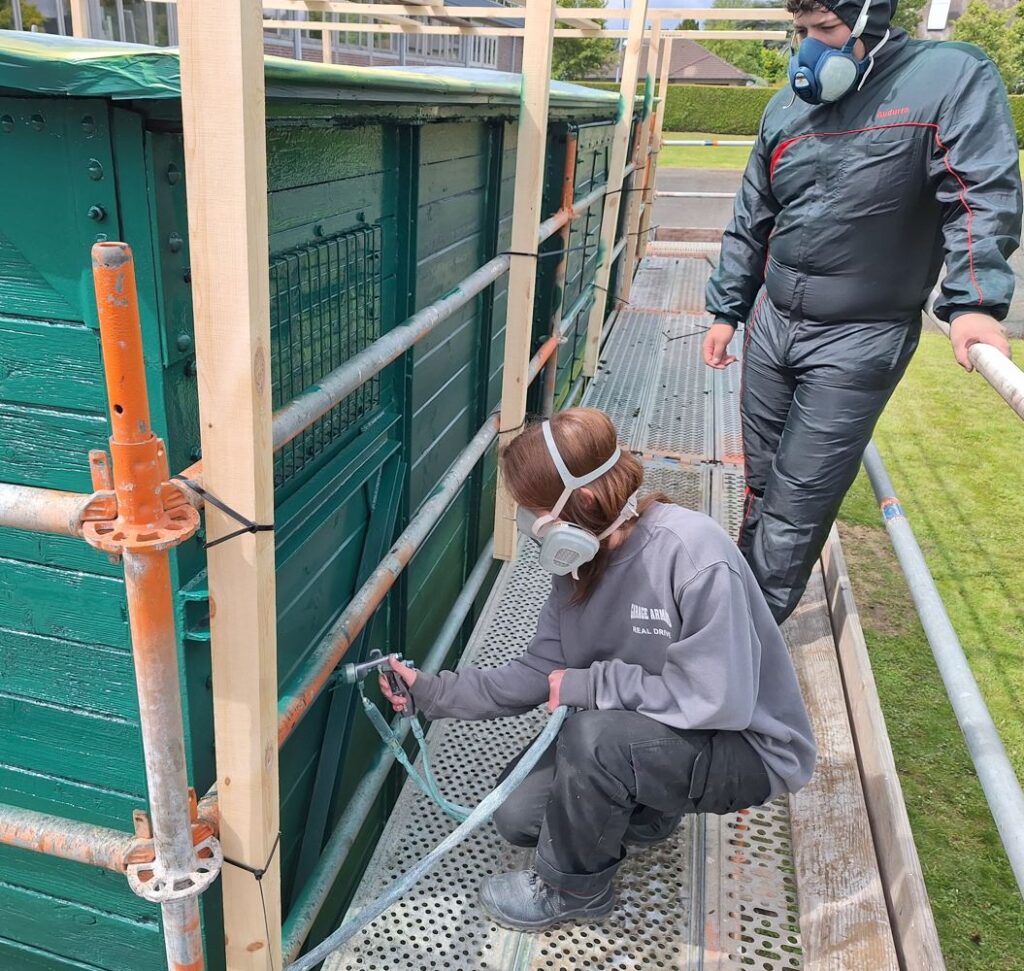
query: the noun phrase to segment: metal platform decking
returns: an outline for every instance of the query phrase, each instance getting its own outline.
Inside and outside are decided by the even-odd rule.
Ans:
[[[755,968],[764,971],[804,968],[879,971],[898,967],[864,803],[820,573],[816,573],[804,602],[785,628],[820,742],[819,766],[814,781],[797,796],[726,817],[691,817],[667,843],[629,857],[619,874],[617,910],[602,924],[563,926],[535,936],[496,928],[476,906],[476,889],[484,875],[527,865],[530,852],[507,847],[488,824],[423,880],[407,897],[324,963],[327,970],[376,969],[495,971],[586,968],[627,970]],[[699,298],[715,254],[674,244],[667,256],[655,244],[637,273],[629,307],[620,316],[603,350],[601,372],[589,389],[584,402],[609,412],[627,445],[645,458],[647,489],[665,491],[682,504],[711,513],[736,535],[743,491],[738,414],[739,367],[716,373],[701,364],[700,349],[707,318],[699,314]],[[473,805],[492,787],[500,770],[539,730],[545,715],[539,710],[523,717],[483,722],[441,721],[430,727],[429,740],[441,784],[450,798]],[[550,584],[526,543],[517,562],[502,570],[461,664],[496,667],[523,652]],[[449,832],[452,824],[412,786],[406,785],[350,909],[354,914]]]

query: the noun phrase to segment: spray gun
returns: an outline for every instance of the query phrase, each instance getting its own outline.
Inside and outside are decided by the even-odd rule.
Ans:
[[[370,652],[365,662],[344,664],[341,670],[341,678],[347,684],[355,684],[375,672],[383,674],[392,693],[405,700],[405,707],[401,713],[403,717],[414,717],[417,713],[414,701],[404,681],[391,669],[389,661],[393,657],[410,667],[414,666],[412,662],[406,661],[398,654],[384,655],[376,649]]]

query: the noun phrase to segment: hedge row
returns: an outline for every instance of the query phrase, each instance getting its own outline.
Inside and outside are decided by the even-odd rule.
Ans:
[[[749,135],[758,131],[760,119],[766,105],[775,92],[775,88],[674,84],[669,86],[664,125],[664,131],[696,131],[723,134]],[[605,82],[586,82],[589,86],[617,90],[617,84]],[[642,94],[642,87],[637,90]]]
[[[1011,112],[1017,135],[1018,144],[1024,147],[1024,95],[1010,95],[1009,98]]]
[[[776,89],[760,87],[738,87],[678,84],[670,85],[664,125],[664,131],[688,131],[721,134],[749,135],[757,132],[763,111]],[[1024,95],[1009,95],[1009,101],[1019,144],[1024,145]],[[589,86],[611,89],[618,88],[614,83],[588,82]]]

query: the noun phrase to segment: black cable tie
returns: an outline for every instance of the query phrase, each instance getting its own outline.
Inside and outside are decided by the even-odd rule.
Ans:
[[[279,832],[276,837],[265,865],[261,868],[255,868],[249,865],[232,860],[226,856],[223,858],[225,862],[241,870],[251,873],[257,881],[261,880],[268,870],[278,849],[281,838],[281,833]]]
[[[202,497],[204,501],[213,505],[242,525],[243,528],[212,541],[203,544],[204,549],[208,549],[241,535],[274,530],[274,524],[265,525],[256,523],[246,518],[194,481],[189,479],[182,475],[174,475],[170,481],[179,481],[185,484],[188,488]]]
[[[711,327],[702,327],[675,335],[669,335],[666,331],[662,331],[663,335],[666,339],[666,342],[671,342],[676,340],[694,337],[707,332]]]
[[[628,306],[630,302],[618,297],[611,292],[610,289],[600,286],[595,283],[589,284],[595,289],[603,291],[615,302],[622,306]]]
[[[224,862],[244,871],[251,873],[257,882],[259,888],[264,917],[266,940],[268,954],[272,954],[268,912],[262,884],[262,878],[269,869],[280,844],[281,834],[279,830],[267,860],[263,868],[256,868],[233,860],[225,856]],[[272,961],[272,970],[274,965]]]
[[[654,189],[650,187],[636,186],[638,187],[628,187],[606,191],[604,195],[606,197],[615,194],[622,194],[634,192],[649,193],[653,193]]]
[[[659,228],[660,224],[656,225],[653,225],[644,230],[639,230],[635,232],[624,234],[628,237],[631,237],[644,235],[649,233],[658,228]]]
[[[522,252],[508,250],[497,253],[496,256],[521,256],[536,259],[543,259],[566,255],[576,252],[585,251],[591,247],[585,246],[576,246],[567,248],[534,253]]]

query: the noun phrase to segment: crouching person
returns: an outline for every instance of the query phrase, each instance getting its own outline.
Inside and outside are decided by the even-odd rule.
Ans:
[[[527,429],[508,446],[501,459],[505,481],[519,505],[519,527],[540,545],[539,563],[556,575],[527,653],[500,668],[424,674],[392,661],[426,718],[482,719],[526,713],[541,703],[574,708],[545,756],[493,817],[500,834],[516,845],[537,847],[532,869],[487,877],[480,889],[480,904],[499,925],[537,931],[567,919],[601,919],[614,907],[613,879],[629,844],[655,843],[669,836],[685,814],[733,812],[800,789],[811,776],[816,753],[810,725],[783,637],[739,549],[712,519],[655,496],[636,502],[644,471],[637,458],[619,449],[615,429],[603,412],[575,407]],[[398,711],[402,704],[381,678],[382,689]]]

